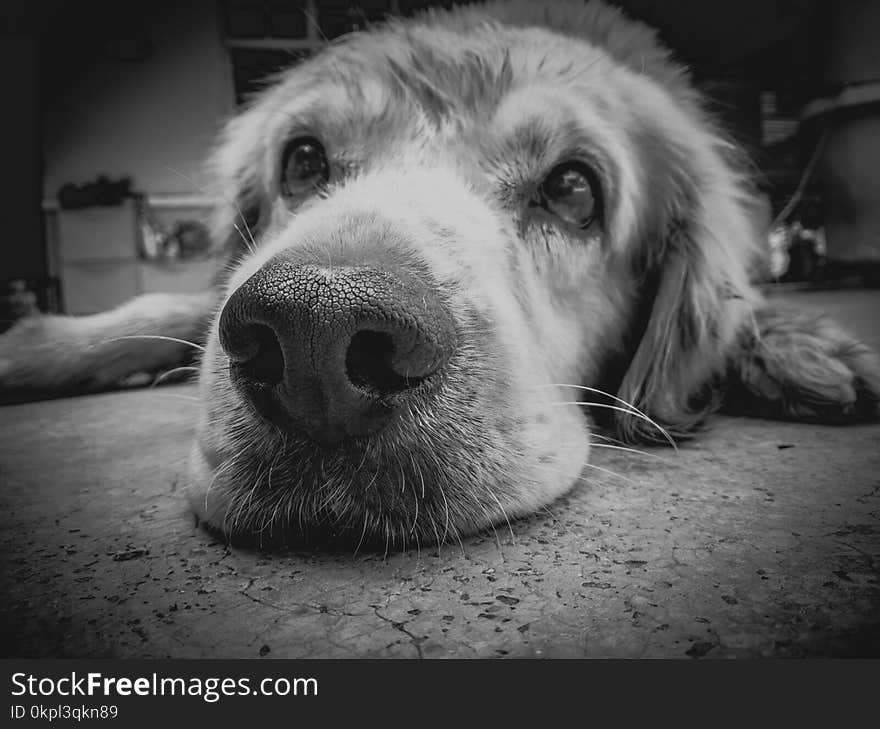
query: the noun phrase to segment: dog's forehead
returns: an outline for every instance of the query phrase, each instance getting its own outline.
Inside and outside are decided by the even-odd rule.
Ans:
[[[330,45],[315,58],[288,72],[281,80],[279,92],[270,96],[276,108],[274,118],[282,135],[291,127],[331,129],[335,127],[345,134],[369,134],[371,130],[404,140],[416,120],[422,133],[425,126],[458,134],[469,128],[484,129],[507,97],[521,88],[543,89],[563,98],[594,101],[600,107],[615,104],[617,92],[628,84],[609,83],[610,76],[653,76],[678,73],[650,36],[629,38],[632,44],[642,47],[641,66],[636,70],[622,49],[626,47],[618,38],[613,42],[592,28],[574,34],[558,28],[493,18],[490,6],[467,11],[439,14],[421,22],[393,22]]]

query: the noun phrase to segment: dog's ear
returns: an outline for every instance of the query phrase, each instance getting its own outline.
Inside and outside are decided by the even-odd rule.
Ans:
[[[718,137],[696,132],[682,143],[653,135],[646,140],[644,155],[652,198],[666,197],[655,205],[637,254],[636,275],[640,283],[640,312],[634,325],[630,347],[631,357],[617,395],[660,424],[675,437],[686,436],[717,404],[715,384],[726,370],[731,354],[750,325],[758,296],[749,280],[758,240],[754,202],[725,156],[729,148]],[[663,441],[666,437],[649,421],[619,412],[616,416],[616,429],[626,441]]]
[[[212,236],[216,252],[235,258],[255,247],[258,236],[268,214],[265,175],[265,132],[263,128],[263,112],[257,104],[227,122],[214,153],[208,162],[209,174],[215,194],[216,202],[212,218]]]
[[[750,197],[722,154],[700,154],[694,149],[691,162],[680,156],[658,169],[677,192],[668,204],[661,235],[644,241],[637,271],[643,282],[641,316],[634,329],[631,358],[617,396],[639,409],[651,421],[615,410],[616,430],[627,441],[665,441],[655,422],[676,438],[686,437],[712,411],[722,407],[748,415],[828,422],[849,422],[876,418],[880,399],[880,360],[875,353],[828,319],[765,301],[750,280],[762,236]]]

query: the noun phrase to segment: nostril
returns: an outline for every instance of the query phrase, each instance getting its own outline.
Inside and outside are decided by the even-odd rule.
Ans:
[[[270,260],[230,295],[217,321],[219,343],[228,358],[228,374],[239,395],[266,423],[304,435],[325,447],[346,439],[365,437],[378,432],[411,400],[426,403],[442,385],[444,368],[456,350],[455,321],[431,282],[423,281],[417,273],[403,269],[386,270],[362,266],[338,266],[330,270],[280,257]]]
[[[260,387],[270,387],[280,383],[284,376],[284,359],[280,343],[276,334],[270,327],[260,324],[251,324],[241,334],[241,341],[247,344],[245,349],[247,353],[245,357],[234,358],[231,365],[238,375],[250,384]]]
[[[377,391],[382,394],[392,394],[417,387],[426,378],[422,376],[404,376],[395,371],[392,362],[396,349],[394,338],[385,332],[362,330],[353,335],[346,354],[346,374],[350,382],[358,388],[370,391]]]

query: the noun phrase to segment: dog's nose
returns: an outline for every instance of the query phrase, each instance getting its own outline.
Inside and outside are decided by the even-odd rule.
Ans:
[[[270,261],[233,293],[222,310],[219,325],[220,344],[229,357],[232,380],[264,417],[281,427],[292,426],[324,446],[376,432],[387,423],[395,411],[434,386],[455,347],[456,332],[452,316],[435,289],[413,272],[358,266],[325,267],[297,264],[281,258]]]

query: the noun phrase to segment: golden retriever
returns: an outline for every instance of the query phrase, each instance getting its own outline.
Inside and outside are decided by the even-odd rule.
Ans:
[[[190,501],[204,521],[231,538],[290,539],[328,535],[401,547],[456,537],[541,508],[572,487],[590,457],[591,416],[608,415],[607,425],[625,442],[684,438],[722,404],[763,416],[838,421],[874,418],[880,393],[880,364],[874,354],[827,320],[767,308],[749,278],[763,244],[741,159],[704,110],[684,70],[646,27],[599,2],[528,2],[521,0],[429,12],[413,20],[396,20],[344,38],[282,75],[228,124],[211,167],[221,201],[215,222],[218,245],[230,258],[229,273],[211,294],[144,296],[108,313],[83,318],[45,317],[20,323],[1,338],[0,381],[5,389],[91,389],[109,386],[134,371],[172,366],[193,339],[202,342],[199,425],[190,463]]]

